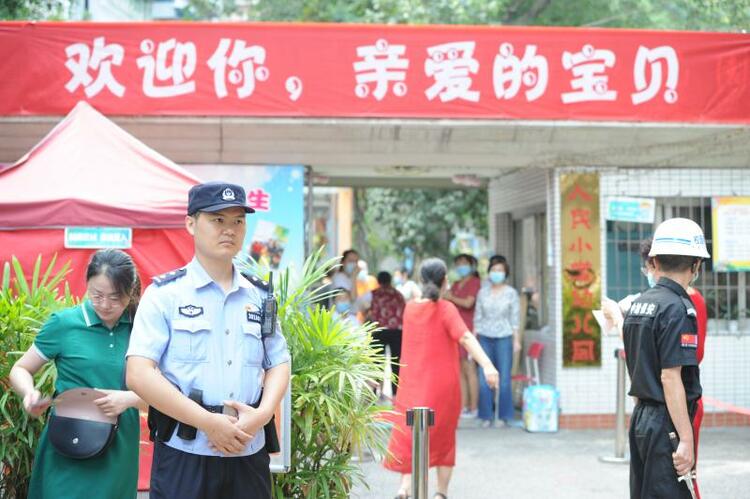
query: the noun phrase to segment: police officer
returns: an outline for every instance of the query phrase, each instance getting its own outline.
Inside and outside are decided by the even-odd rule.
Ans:
[[[128,352],[127,385],[150,405],[149,423],[155,442],[151,481],[151,498],[271,498],[269,456],[265,446],[264,426],[269,422],[286,389],[290,376],[288,347],[278,328],[270,335],[261,335],[262,306],[268,286],[262,280],[244,278],[233,263],[233,258],[242,248],[246,230],[245,216],[254,211],[246,205],[244,188],[233,184],[212,182],[194,186],[189,193],[186,228],[193,237],[195,256],[185,267],[156,277],[143,296],[135,319]]]
[[[638,399],[632,415],[629,434],[631,458],[630,465],[630,490],[632,499],[672,498],[690,498],[690,492],[682,482],[678,482],[675,472],[681,476],[693,471],[694,462],[694,441],[691,421],[697,400],[702,396],[696,352],[698,344],[696,312],[686,290],[698,276],[702,259],[709,258],[702,230],[695,222],[680,217],[665,221],[657,227],[649,255],[660,277],[654,287],[646,291],[633,302],[624,320],[624,340],[627,366],[631,381],[630,394]],[[679,437],[679,444],[674,452],[669,437],[669,432],[676,432]]]

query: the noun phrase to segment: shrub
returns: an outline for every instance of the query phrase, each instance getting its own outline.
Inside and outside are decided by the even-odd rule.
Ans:
[[[36,444],[46,419],[42,417],[38,419],[28,417],[23,409],[22,402],[11,390],[8,377],[13,364],[31,345],[38,330],[51,313],[63,307],[72,305],[74,301],[66,284],[61,295],[60,290],[63,280],[69,269],[68,263],[55,271],[56,258],[53,258],[42,274],[41,256],[36,259],[31,278],[27,278],[18,260],[14,257],[3,265],[0,293],[0,381],[2,392],[0,403],[0,496],[7,499],[26,498]],[[42,393],[52,394],[55,374],[53,363],[47,363],[37,376],[36,385]]]

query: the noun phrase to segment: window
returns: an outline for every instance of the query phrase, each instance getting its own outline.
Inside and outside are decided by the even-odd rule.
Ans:
[[[743,331],[750,330],[750,311],[746,308],[750,298],[750,292],[747,288],[747,272],[722,272],[714,271],[711,260],[707,260],[694,287],[700,291],[706,302],[708,313],[708,334],[715,335],[738,334]],[[606,221],[607,277],[607,296],[618,301],[629,294],[641,292],[647,285],[646,279],[641,275],[640,241],[653,235],[654,225]],[[700,224],[704,231],[709,253],[712,253],[713,242],[711,210],[711,198],[657,198],[657,206],[656,217],[658,221],[674,217],[690,218]]]

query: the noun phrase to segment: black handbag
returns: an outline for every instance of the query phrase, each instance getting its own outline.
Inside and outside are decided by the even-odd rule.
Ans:
[[[47,436],[54,449],[64,456],[74,459],[88,459],[98,457],[105,453],[114,440],[119,424],[119,417],[111,417],[106,415],[92,401],[107,395],[103,392],[87,388],[74,388],[61,393],[54,399],[53,403],[55,410],[50,416],[48,421]]]

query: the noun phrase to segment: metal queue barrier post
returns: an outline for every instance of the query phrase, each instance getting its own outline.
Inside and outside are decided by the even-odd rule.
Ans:
[[[429,427],[434,426],[434,411],[427,407],[415,407],[406,411],[407,422],[407,426],[412,427],[412,497],[415,499],[427,499],[428,495],[429,444]]]
[[[615,463],[624,464],[629,463],[629,458],[625,454],[627,433],[626,432],[626,417],[625,410],[626,394],[625,390],[626,376],[625,351],[620,347],[613,352],[617,361],[617,389],[616,412],[615,441],[615,449],[614,456],[601,456],[600,461],[607,463]]]

